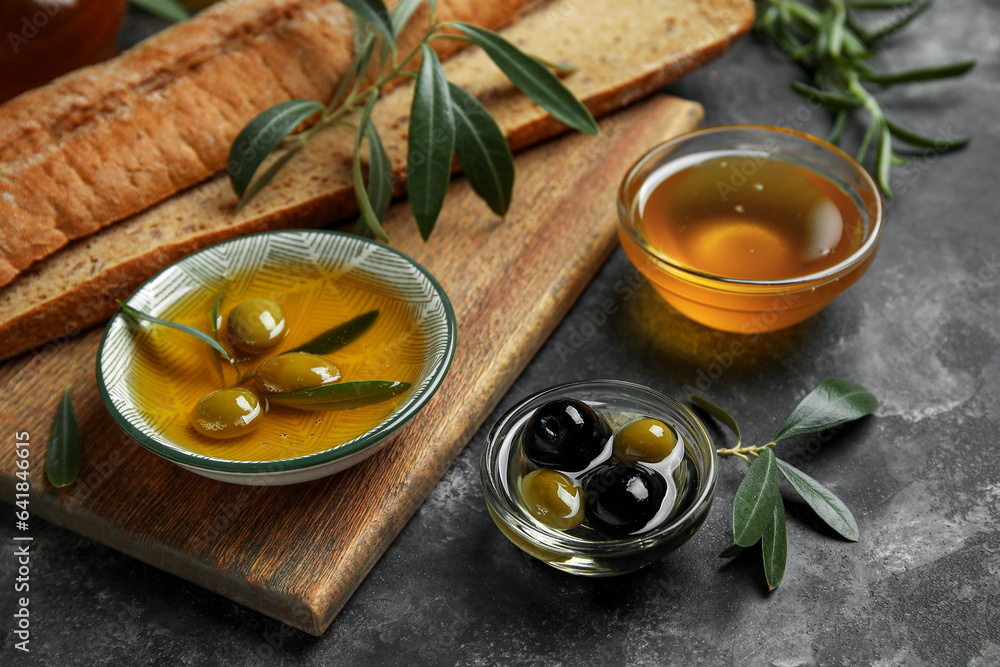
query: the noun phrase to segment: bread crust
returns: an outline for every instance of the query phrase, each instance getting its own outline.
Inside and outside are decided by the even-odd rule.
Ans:
[[[206,179],[225,168],[229,147],[240,130],[260,111],[289,98],[329,99],[352,59],[354,35],[350,10],[335,0],[244,0],[222,3],[143,42],[113,60],[74,72],[0,106],[0,286],[9,283],[22,271],[72,241],[94,233]],[[437,7],[443,19],[472,20],[494,29],[511,23],[522,9],[538,0],[442,0]],[[424,6],[401,36],[401,46],[417,43],[426,28],[429,10]],[[461,47],[458,43],[439,41],[433,45],[445,56]]]
[[[232,216],[236,199],[225,176],[220,175],[55,254],[0,291],[0,358],[6,358],[46,343],[54,345],[113,315],[120,300],[158,270],[194,250],[240,235],[274,229],[324,226],[357,213],[351,175],[353,136],[341,127],[319,133],[243,211]],[[536,9],[502,32],[509,39],[546,59],[577,64],[580,68],[563,81],[597,115],[603,115],[643,97],[721,54],[752,25],[753,9],[751,0],[702,0],[692,12],[690,0],[556,0]],[[448,78],[476,95],[494,115],[515,151],[567,130],[513,87],[478,49],[468,49],[444,63]],[[406,84],[387,94],[375,107],[373,118],[395,169],[397,195],[405,191],[406,130],[412,87]],[[603,30],[593,31],[596,18],[614,16],[615,7],[620,13],[618,20],[605,20]]]

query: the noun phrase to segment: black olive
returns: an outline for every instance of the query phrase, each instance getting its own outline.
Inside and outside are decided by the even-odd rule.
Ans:
[[[567,471],[579,471],[585,469],[602,453],[612,433],[609,424],[590,407],[582,402],[570,399],[557,399],[544,404],[537,409],[525,426],[522,443],[525,456],[535,464],[541,467],[556,468]]]
[[[608,537],[621,538],[640,530],[654,517],[664,501],[667,489],[665,480],[657,473],[633,466],[619,464],[604,466],[586,480],[586,518],[591,526]]]

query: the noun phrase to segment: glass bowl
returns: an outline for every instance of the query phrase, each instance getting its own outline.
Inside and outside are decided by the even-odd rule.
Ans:
[[[615,380],[597,380],[559,385],[536,393],[520,401],[499,418],[488,435],[480,466],[481,481],[487,506],[493,519],[504,535],[522,550],[557,569],[583,576],[612,576],[636,570],[651,563],[679,547],[695,533],[707,517],[713,500],[717,475],[717,457],[710,438],[700,420],[686,407],[668,395],[641,385]],[[534,411],[544,403],[557,398],[570,398],[582,401],[606,416],[613,415],[612,426],[618,428],[640,416],[656,418],[674,426],[693,466],[696,479],[687,506],[664,524],[644,533],[620,539],[600,539],[595,534],[585,537],[547,527],[533,519],[517,500],[510,473],[511,454],[517,450],[521,430]]]
[[[709,327],[727,331],[754,334],[785,328],[816,314],[863,275],[875,257],[883,225],[884,203],[877,184],[860,163],[832,144],[800,132],[771,126],[734,125],[708,128],[685,134],[652,148],[626,174],[619,189],[619,238],[630,260],[667,302],[686,316]],[[725,277],[695,270],[652,246],[641,225],[642,207],[652,187],[659,183],[666,175],[700,162],[703,157],[736,152],[763,160],[775,158],[812,171],[840,188],[857,206],[863,226],[859,248],[837,264],[819,272],[782,280],[745,280]],[[733,172],[731,187],[750,186],[752,173]]]

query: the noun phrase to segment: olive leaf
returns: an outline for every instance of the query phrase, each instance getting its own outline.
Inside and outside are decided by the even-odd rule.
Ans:
[[[379,314],[379,310],[373,310],[356,317],[321,334],[309,341],[289,351],[290,352],[302,352],[321,355],[331,353],[346,346],[364,334],[375,322]]]
[[[737,441],[735,447],[740,448],[742,440],[740,428],[734,417],[724,409],[706,398],[693,394],[690,398],[696,405],[729,428],[735,434]]]
[[[860,534],[856,520],[845,504],[831,491],[814,479],[786,462],[778,459],[777,463],[780,471],[799,495],[816,513],[827,525],[847,540],[855,542],[859,540]]]
[[[872,50],[879,41],[903,28],[930,7],[931,0],[825,0],[822,11],[812,3],[796,0],[760,0],[754,27],[758,37],[774,45],[810,73],[816,88],[798,82],[791,84],[796,92],[817,105],[835,112],[834,123],[828,140],[836,144],[844,136],[850,109],[864,107],[869,124],[857,154],[863,161],[872,146],[876,147],[873,173],[881,190],[890,196],[890,169],[906,162],[893,151],[892,138],[940,153],[965,145],[970,138],[936,141],[890,123],[876,97],[864,85],[868,83],[884,86],[957,77],[969,71],[977,63],[972,58],[936,66],[893,72],[877,72],[866,63],[875,55]],[[854,13],[859,11],[894,9],[892,19],[871,32]]]
[[[50,483],[57,488],[68,486],[74,482],[82,467],[81,444],[78,425],[72,405],[71,388],[67,387],[64,392],[55,416],[46,450],[45,469],[46,475]]]
[[[369,146],[369,169],[368,182],[366,191],[377,219],[384,220],[387,214],[392,199],[393,171],[392,163],[385,150],[376,128],[372,122],[368,119],[366,134]]]
[[[210,313],[210,324],[212,331],[212,335],[215,340],[219,342],[219,332],[221,328],[222,319],[220,313],[221,305],[226,289],[222,289],[218,294]]]
[[[806,434],[824,430],[865,416],[875,411],[878,406],[877,398],[860,385],[844,379],[831,378],[824,381],[805,397],[795,408],[773,440],[775,442]]]
[[[744,553],[748,548],[734,544],[728,547],[718,554],[715,558],[729,559],[734,558]]]
[[[222,320],[220,312],[222,302],[226,289],[222,289],[218,294],[209,315],[210,325],[212,336],[215,340],[221,344],[219,333],[221,328]],[[226,377],[218,354],[213,354],[212,357],[213,364],[220,378],[222,385],[226,387]]]
[[[382,0],[339,0],[346,6],[373,26],[381,33],[395,51],[396,38],[389,12]]]
[[[243,198],[254,174],[263,161],[270,155],[282,140],[300,124],[315,113],[322,110],[324,106],[315,100],[293,99],[279,103],[259,114],[244,127],[231,146],[228,162],[228,167],[231,184],[237,195]],[[278,171],[274,169],[267,174],[267,181]]]
[[[409,22],[411,18],[423,0],[400,0],[392,10],[390,19],[392,27],[396,35],[400,34]]]
[[[391,189],[385,195],[386,182],[385,165],[388,161],[373,125],[370,121],[370,115],[378,96],[378,92],[374,90],[362,111],[358,123],[356,134],[352,169],[354,189],[362,220],[373,234],[384,241],[389,242],[389,238],[381,225],[388,208],[388,202],[391,197]],[[369,164],[369,184],[365,186],[361,164],[361,145],[367,133],[369,134],[370,157]],[[370,192],[378,197],[379,210],[375,209]],[[382,196],[386,198],[383,206]]]
[[[132,4],[146,11],[165,19],[177,22],[184,21],[190,18],[189,12],[175,0],[130,0]]]
[[[770,591],[777,588],[781,581],[785,572],[787,557],[786,522],[783,504],[780,499],[772,507],[772,517],[762,535],[762,549],[765,577]]]
[[[456,157],[473,190],[499,215],[505,215],[510,205],[515,175],[513,156],[502,131],[489,113],[473,95],[456,85],[448,83],[456,125],[455,144]]]
[[[209,345],[231,363],[235,362],[230,353],[216,340],[210,335],[196,328],[186,325],[155,317],[132,308],[119,300],[118,303],[123,313],[137,321],[144,321],[169,327],[194,337]]]
[[[330,411],[357,408],[385,401],[400,395],[411,387],[411,383],[391,381],[354,381],[356,382],[336,383],[314,388],[279,394],[271,394],[264,396],[269,402],[302,410],[321,411]]]
[[[892,135],[913,146],[938,151],[945,151],[960,147],[969,143],[972,138],[971,134],[948,140],[926,136],[886,118],[886,123]]]
[[[449,22],[448,25],[458,29],[466,35],[488,55],[514,85],[557,119],[576,130],[597,136],[600,132],[598,125],[587,109],[541,61],[525,53],[496,33],[474,25],[462,22]]]
[[[433,230],[444,202],[451,176],[452,155],[455,141],[455,123],[448,83],[436,54],[427,44],[421,44],[422,60],[415,86],[409,126],[408,145],[407,176],[410,205],[423,239],[427,240]]]
[[[882,85],[927,81],[960,76],[966,73],[975,66],[977,60],[967,59],[937,66],[890,72],[879,72],[867,67],[859,67],[859,75],[861,79]]]
[[[778,486],[778,472],[775,455],[770,449],[765,449],[752,464],[737,490],[733,505],[733,524],[734,544],[745,547],[751,546],[759,540],[772,519],[774,505],[781,502]]]

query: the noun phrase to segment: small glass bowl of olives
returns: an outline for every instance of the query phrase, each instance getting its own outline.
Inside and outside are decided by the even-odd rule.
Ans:
[[[523,551],[562,571],[589,576],[610,576],[637,570],[681,546],[703,523],[711,507],[716,483],[717,458],[711,440],[702,423],[687,407],[663,393],[637,384],[610,379],[566,384],[543,390],[520,401],[496,421],[488,436],[480,467],[483,491],[490,514],[504,535]]]

